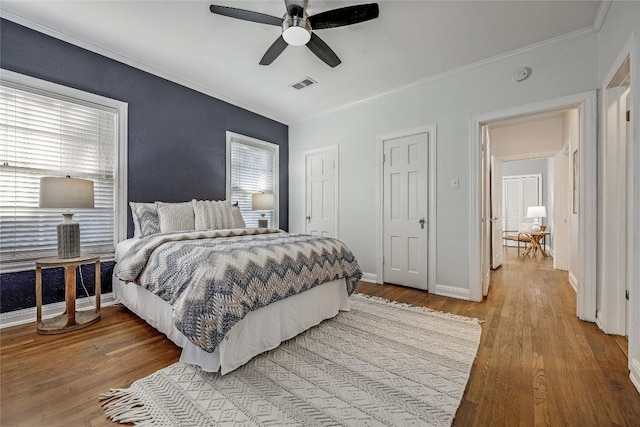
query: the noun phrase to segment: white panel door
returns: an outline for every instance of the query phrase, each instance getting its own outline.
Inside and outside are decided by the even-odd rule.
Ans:
[[[503,206],[502,199],[503,192],[502,185],[502,162],[494,156],[491,156],[491,232],[492,236],[491,257],[491,267],[494,269],[498,268],[504,261],[503,236],[503,214],[502,210]]]
[[[336,224],[335,205],[336,201],[335,182],[336,178],[335,167],[335,151],[334,148],[323,151],[305,155],[306,167],[306,234],[337,238],[336,231]]]
[[[384,282],[398,284],[423,289],[428,288],[427,263],[428,227],[426,221],[428,210],[427,202],[428,184],[428,132],[384,141],[383,194],[384,215],[383,226]]]

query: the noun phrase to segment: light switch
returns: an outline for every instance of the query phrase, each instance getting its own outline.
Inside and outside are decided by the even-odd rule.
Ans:
[[[451,184],[451,188],[454,189],[459,189],[459,178],[457,177],[453,178],[452,177]]]

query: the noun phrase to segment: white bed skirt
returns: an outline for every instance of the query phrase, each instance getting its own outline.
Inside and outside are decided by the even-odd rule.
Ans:
[[[113,287],[116,299],[183,349],[180,361],[200,366],[204,371],[227,373],[241,366],[260,353],[276,348],[280,343],[289,339],[327,319],[334,317],[338,311],[349,311],[349,301],[344,279],[332,281],[315,287],[300,294],[292,296],[249,313],[228,332],[214,353],[208,353],[191,343],[173,324],[172,306],[156,295],[137,285],[130,283],[126,284],[113,276]]]

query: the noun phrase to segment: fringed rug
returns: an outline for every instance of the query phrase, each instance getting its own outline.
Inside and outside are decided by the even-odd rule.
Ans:
[[[255,358],[242,367],[224,376],[217,373],[207,373],[192,365],[176,363],[134,383],[129,389],[118,389],[101,396],[106,415],[113,421],[134,423],[139,426],[250,426],[407,426],[411,425],[450,426],[462,397],[479,343],[481,330],[477,320],[354,294],[351,298],[351,311],[343,312],[298,336]]]

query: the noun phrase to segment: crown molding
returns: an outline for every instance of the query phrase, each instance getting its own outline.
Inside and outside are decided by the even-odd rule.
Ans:
[[[0,17],[55,38],[122,63],[156,76],[183,86],[209,96],[284,124],[288,124],[285,119],[256,107],[239,101],[169,73],[94,44],[82,39],[54,29],[0,8]]]
[[[349,109],[353,107],[371,102],[383,97],[422,85],[431,82],[443,79],[447,77],[511,57],[549,45],[582,37],[597,32],[593,27],[587,27],[572,32],[504,53],[472,63],[465,65],[430,76],[421,79],[365,98],[309,115],[302,120],[295,121],[291,124],[299,124],[310,119],[317,118]]]
[[[494,62],[511,57],[552,44],[581,37],[598,31],[603,23],[612,0],[603,0],[601,4],[593,26],[588,27],[517,49],[420,79],[416,81],[352,102],[311,114],[300,120],[294,119],[288,120],[254,106],[244,103],[164,71],[112,51],[79,38],[54,29],[0,8],[0,17],[98,54],[120,62],[212,97],[287,125],[298,124],[311,119],[346,110],[365,103],[430,82],[435,81]]]
[[[596,32],[599,32],[606,18],[607,14],[613,0],[602,0],[598,11],[594,21],[593,27]]]

